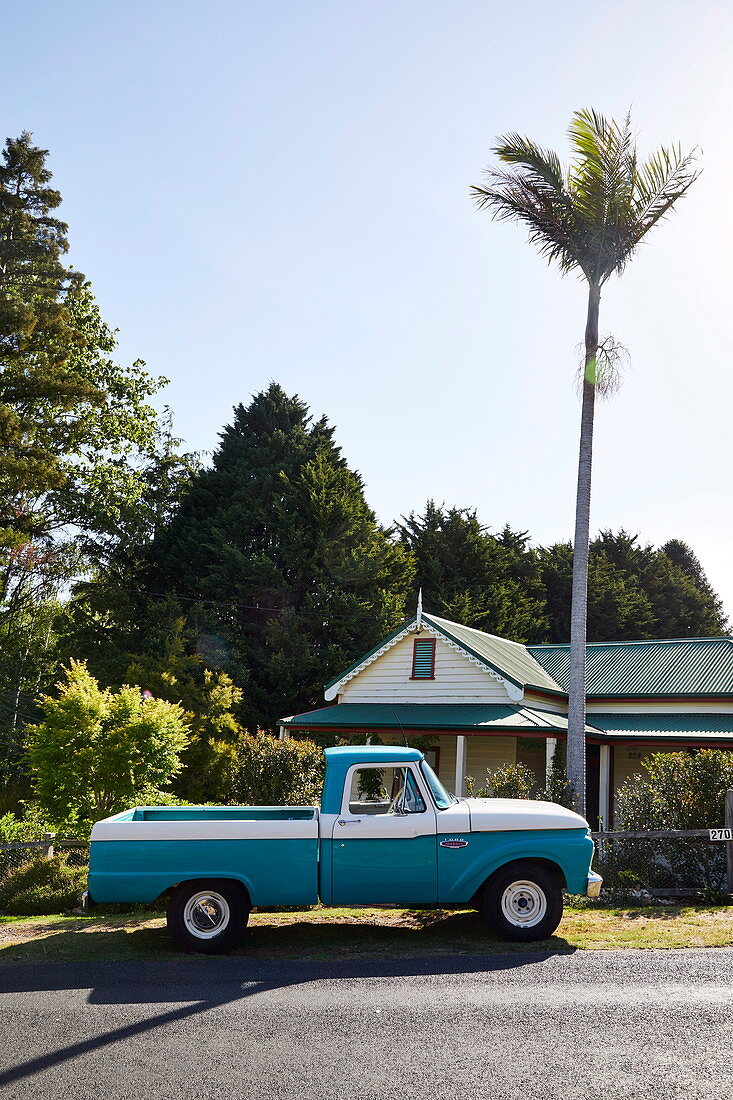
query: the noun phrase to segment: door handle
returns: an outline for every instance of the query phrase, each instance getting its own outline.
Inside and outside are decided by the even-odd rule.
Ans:
[[[356,824],[360,824],[362,819],[345,820],[341,819],[338,821],[338,825],[342,827],[347,826],[355,825]]]

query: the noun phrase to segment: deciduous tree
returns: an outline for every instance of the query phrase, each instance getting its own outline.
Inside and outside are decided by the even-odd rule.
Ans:
[[[167,797],[164,789],[181,768],[180,754],[188,739],[188,727],[182,707],[159,699],[144,699],[139,688],[126,686],[117,692],[101,688],[82,662],[71,662],[54,695],[48,694],[41,699],[42,721],[28,729],[28,750],[36,800],[52,820],[63,821],[73,814],[87,820],[94,820],[116,813],[138,802],[149,802]]]

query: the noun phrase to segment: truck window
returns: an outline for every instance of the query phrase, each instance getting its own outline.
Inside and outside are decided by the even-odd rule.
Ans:
[[[423,760],[421,766],[423,776],[426,781],[434,799],[438,809],[446,809],[458,800],[448,793],[428,763]]]
[[[402,808],[404,800],[404,811],[411,813],[421,813],[427,810],[410,768],[406,768],[364,766],[353,771],[349,795],[349,812],[355,815],[376,815],[396,812],[396,807]],[[407,790],[403,800],[404,785],[407,784]]]

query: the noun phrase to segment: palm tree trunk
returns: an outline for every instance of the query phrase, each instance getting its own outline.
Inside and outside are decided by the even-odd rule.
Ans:
[[[591,285],[589,289],[587,320],[585,334],[585,362],[582,389],[582,404],[573,560],[571,611],[570,668],[567,749],[567,774],[573,790],[574,803],[578,812],[585,815],[585,735],[587,596],[593,432],[596,384],[600,288]]]

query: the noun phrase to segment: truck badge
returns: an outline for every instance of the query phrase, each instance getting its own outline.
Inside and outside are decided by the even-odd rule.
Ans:
[[[449,838],[439,842],[441,847],[444,847],[453,849],[462,848],[468,846],[468,841],[461,838]]]

